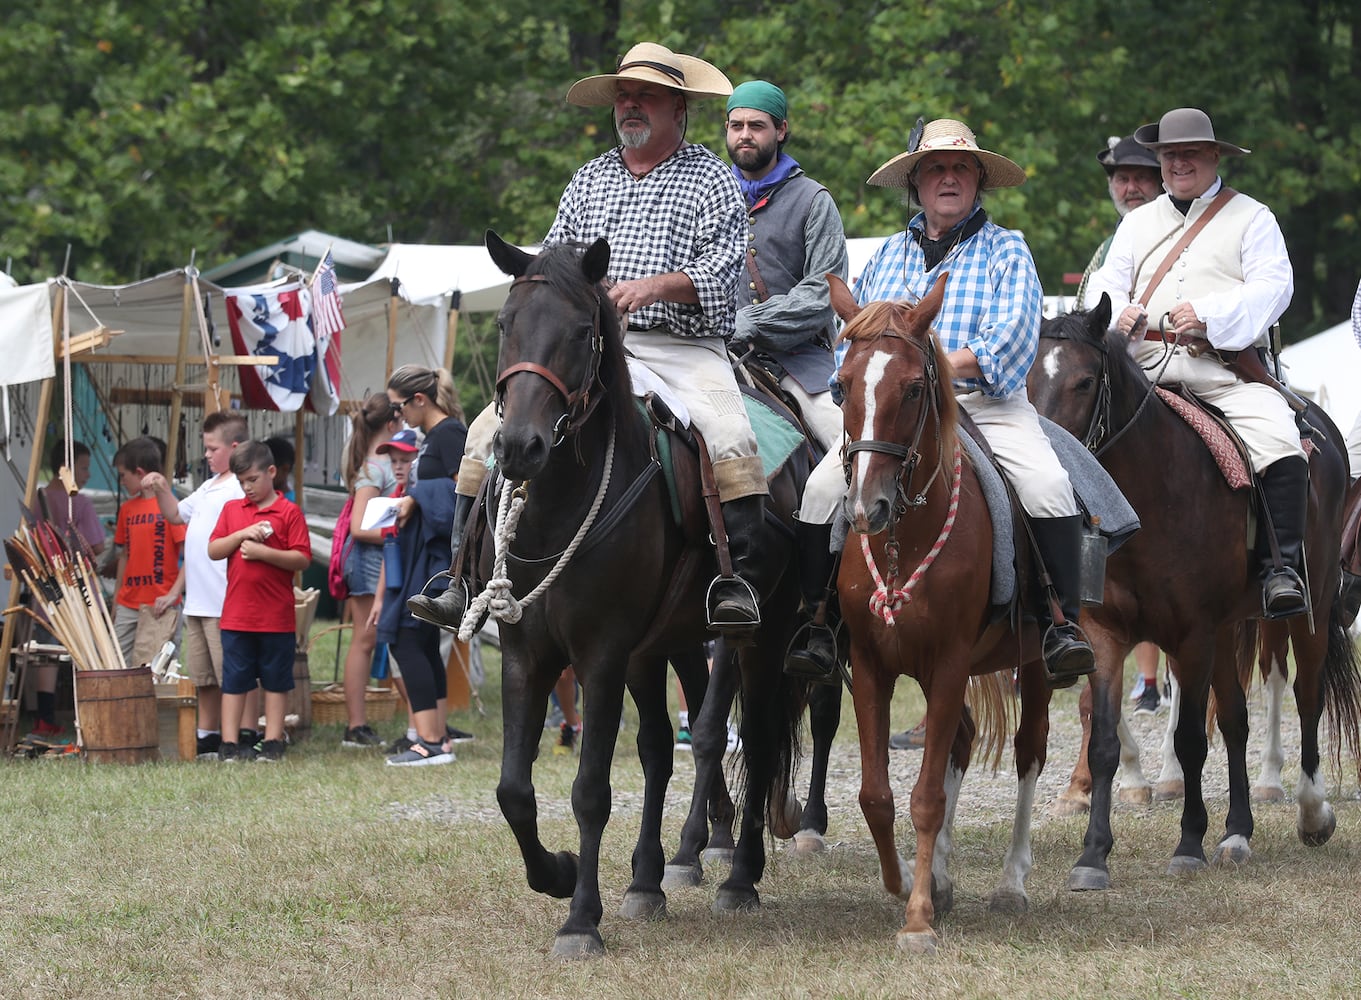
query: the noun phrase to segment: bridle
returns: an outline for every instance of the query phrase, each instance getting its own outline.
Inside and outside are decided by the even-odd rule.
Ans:
[[[548,381],[564,400],[565,411],[553,427],[553,448],[559,444],[585,423],[604,396],[603,386],[600,380],[600,368],[604,351],[601,324],[602,304],[599,289],[593,289],[594,305],[592,321],[591,357],[578,389],[569,390],[563,380],[551,369],[533,362],[518,362],[498,373],[496,385],[496,410],[498,417],[502,416],[504,401],[505,385],[511,376],[523,372],[533,373]],[[511,283],[511,292],[520,286],[532,286],[537,283],[548,283],[548,278],[541,273],[517,278]]]

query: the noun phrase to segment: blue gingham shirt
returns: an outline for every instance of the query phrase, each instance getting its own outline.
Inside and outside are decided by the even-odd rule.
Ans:
[[[582,165],[569,183],[561,199],[555,220],[544,241],[544,247],[571,240],[589,243],[604,236],[610,243],[609,277],[617,281],[637,280],[652,275],[680,271],[690,277],[698,296],[699,304],[661,301],[629,315],[631,328],[666,327],[674,334],[687,337],[733,336],[735,321],[734,299],[744,247],[745,204],[733,175],[720,159],[705,147],[693,144],[683,147],[643,177],[635,179],[624,164],[619,146]]]
[[[901,299],[916,302],[927,294],[941,272],[948,272],[944,302],[933,328],[946,353],[967,347],[977,358],[984,378],[955,379],[956,387],[966,390],[980,389],[989,396],[1004,397],[1025,389],[1025,379],[1037,353],[1039,328],[1042,315],[1042,290],[1030,252],[1021,234],[987,221],[977,233],[949,252],[933,270],[924,270],[924,255],[918,243],[903,231],[888,238],[870,260],[855,287],[857,303]],[[924,213],[918,213],[908,226],[919,230],[925,226]],[[838,369],[848,345],[837,344],[836,361]]]

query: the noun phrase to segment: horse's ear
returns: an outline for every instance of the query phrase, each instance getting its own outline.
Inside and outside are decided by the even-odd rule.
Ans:
[[[826,277],[830,293],[830,301],[833,309],[843,322],[850,322],[861,310],[845,282],[837,274],[829,273]]]
[[[1112,313],[1112,304],[1108,293],[1103,292],[1099,302],[1091,311],[1088,318],[1088,332],[1097,341],[1103,340],[1106,332],[1110,325]]]
[[[596,240],[586,251],[582,258],[582,270],[588,282],[593,285],[598,283],[607,276],[610,256],[610,248],[607,240],[603,237]]]
[[[933,285],[930,291],[918,304],[914,312],[921,312],[928,324],[935,319],[943,305],[946,284],[948,277],[948,272],[942,272]]]
[[[485,233],[484,243],[493,261],[503,273],[515,278],[523,277],[533,256],[506,242],[489,228]]]

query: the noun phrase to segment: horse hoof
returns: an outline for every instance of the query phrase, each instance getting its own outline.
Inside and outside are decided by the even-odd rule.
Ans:
[[[716,864],[731,865],[733,860],[734,848],[728,847],[715,847],[713,848],[706,848],[702,853],[701,857],[704,862],[712,864]]]
[[[717,914],[733,914],[760,911],[760,901],[759,894],[754,887],[750,889],[739,889],[727,887],[719,889],[713,904],[713,912]]]
[[[605,955],[605,948],[598,934],[574,933],[559,933],[555,939],[552,951],[553,958],[565,960],[575,960],[595,958]]]
[[[1090,797],[1083,795],[1069,795],[1065,793],[1059,796],[1052,804],[1050,810],[1051,814],[1056,817],[1068,817],[1088,814],[1090,810]]]
[[[1284,789],[1279,786],[1254,786],[1251,793],[1252,801],[1258,803],[1277,803],[1285,801],[1286,797]]]
[[[632,920],[664,920],[667,916],[665,893],[629,890],[625,894],[618,913],[622,918]]]
[[[1242,836],[1234,836],[1225,840],[1218,845],[1210,860],[1212,864],[1219,867],[1240,867],[1249,863],[1252,853],[1248,842]]]
[[[1067,882],[1067,888],[1071,891],[1079,892],[1090,891],[1103,891],[1111,889],[1108,871],[1099,868],[1084,866],[1077,866],[1071,870]]]
[[[1028,898],[1024,891],[1009,887],[996,890],[989,899],[988,908],[991,912],[1002,915],[1021,916],[1028,912]]]
[[[697,887],[703,883],[703,873],[700,865],[679,865],[667,864],[664,869],[664,873],[661,885],[664,890]]]
[[[1183,780],[1159,781],[1154,789],[1154,799],[1159,802],[1179,800],[1185,797],[1185,785]]]
[[[933,955],[937,952],[939,945],[939,937],[934,931],[918,932],[899,931],[896,935],[896,943],[899,950],[905,952],[913,954]]]
[[[1297,824],[1297,830],[1300,840],[1305,846],[1314,847],[1324,846],[1336,830],[1336,817],[1331,807],[1326,807],[1326,820],[1322,828],[1314,831],[1307,830]]]
[[[815,830],[807,829],[800,831],[794,835],[792,845],[794,853],[801,856],[808,856],[822,853],[827,850],[827,843],[822,834]]]
[[[1121,787],[1117,799],[1124,804],[1136,806],[1147,806],[1152,802],[1153,794],[1152,789],[1147,785],[1140,786]]]
[[[1171,876],[1193,876],[1207,869],[1209,864],[1204,860],[1193,856],[1175,855],[1169,863],[1166,873]]]

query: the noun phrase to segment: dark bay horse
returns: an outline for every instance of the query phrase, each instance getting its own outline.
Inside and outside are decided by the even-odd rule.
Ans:
[[[518,621],[502,621],[504,749],[497,798],[521,849],[531,889],[571,901],[568,918],[556,934],[553,954],[571,958],[602,953],[599,842],[611,808],[610,771],[626,685],[639,708],[637,745],[645,776],[644,813],[621,912],[628,917],[653,918],[665,915],[660,827],[664,793],[673,769],[673,737],[666,705],[666,659],[696,663],[690,654],[707,635],[704,593],[716,562],[703,516],[677,524],[645,421],[633,397],[617,316],[602,284],[609,262],[609,244],[558,245],[534,257],[487,233],[487,248],[499,268],[515,278],[498,320],[501,340],[497,392],[502,421],[493,443],[502,490],[495,562],[516,595],[527,595]],[[768,800],[787,787],[796,750],[801,688],[781,668],[799,597],[792,563],[790,521],[802,484],[792,459],[774,478],[759,550],[768,556],[761,573],[762,628],[739,656],[745,798],[730,876],[719,886],[715,909],[738,910],[760,905],[756,888],[765,864],[764,825]],[[580,832],[579,852],[551,852],[540,842],[532,774],[549,692],[568,663],[583,687],[586,718],[571,801]],[[700,505],[698,459],[679,443],[673,450],[681,505],[696,512]],[[693,734],[697,776],[721,768],[721,747],[701,722]],[[493,555],[484,544],[481,565],[487,569]]]
[[[1036,783],[1045,761],[1050,694],[1034,625],[1014,633],[1007,620],[991,623],[992,522],[973,467],[962,457],[955,438],[958,415],[949,366],[929,328],[944,298],[944,277],[918,305],[879,301],[860,309],[843,283],[829,275],[833,306],[847,324],[841,337],[850,344],[840,370],[850,483],[844,509],[851,524],[838,579],[842,614],[850,635],[853,698],[861,749],[862,779],[860,802],[876,846],[884,888],[906,901],[906,920],[896,939],[903,950],[933,952],[938,942],[932,919],[952,906],[952,884],[947,870],[955,807],[977,732],[996,754],[1005,729],[1011,674],[995,672],[1020,665],[1021,717],[1014,744],[1019,787],[1015,826],[1001,881],[989,901],[995,909],[1018,913],[1027,906],[1024,882],[1031,866],[1030,821]],[[917,836],[915,866],[909,867],[894,843],[894,800],[888,774],[889,707],[896,680],[903,675],[916,679],[926,697],[926,739],[919,777],[911,795],[911,820]],[[985,678],[972,686],[981,726],[964,703],[972,674]]]
[[[1253,825],[1246,764],[1247,708],[1242,683],[1259,642],[1254,620],[1261,608],[1248,490],[1231,490],[1199,435],[1151,391],[1150,383],[1119,333],[1107,334],[1111,305],[1105,296],[1096,308],[1043,322],[1039,354],[1030,374],[1029,392],[1038,410],[1088,443],[1137,512],[1143,528],[1108,561],[1103,605],[1083,609],[1082,622],[1097,654],[1089,760],[1093,784],[1089,823],[1083,851],[1069,878],[1070,889],[1109,888],[1111,786],[1118,756],[1117,732],[1125,657],[1136,642],[1150,639],[1167,652],[1183,698],[1173,743],[1186,781],[1181,834],[1169,867],[1171,873],[1197,871],[1208,864],[1202,843],[1208,826],[1201,778],[1207,753],[1206,714],[1210,688],[1228,756],[1230,801],[1225,832],[1213,855],[1216,862],[1247,862]],[[1327,842],[1337,823],[1320,770],[1318,726],[1326,707],[1337,760],[1341,740],[1355,751],[1361,702],[1361,674],[1339,613],[1338,543],[1346,478],[1345,450],[1335,426],[1315,407],[1308,416],[1328,437],[1310,460],[1309,528],[1305,546],[1312,615],[1262,623],[1259,648],[1282,650],[1287,633],[1297,665],[1294,689],[1301,725],[1301,774],[1297,790],[1297,829],[1304,844],[1317,845]]]

